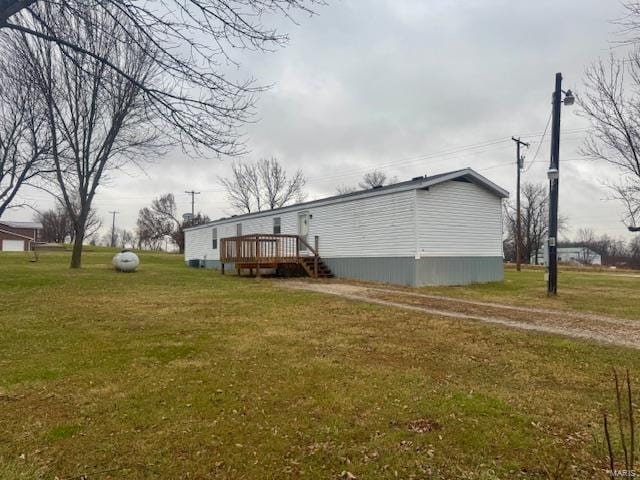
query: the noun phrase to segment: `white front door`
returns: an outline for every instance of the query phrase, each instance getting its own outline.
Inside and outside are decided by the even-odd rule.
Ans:
[[[25,251],[25,244],[24,240],[8,240],[6,239],[2,241],[2,251],[8,251],[12,252]]]
[[[308,242],[307,238],[309,233],[310,215],[308,212],[302,212],[298,214],[298,236]],[[300,244],[300,250],[306,250],[307,249],[303,242]]]

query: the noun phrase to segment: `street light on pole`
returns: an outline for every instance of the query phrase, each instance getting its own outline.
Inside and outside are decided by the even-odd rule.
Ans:
[[[549,208],[549,230],[547,246],[547,291],[549,295],[557,295],[557,252],[558,218],[559,176],[560,132],[561,104],[563,103],[567,106],[573,105],[575,98],[570,90],[562,91],[562,73],[557,73],[555,79],[555,89],[553,94],[552,111],[552,134],[550,166],[547,173],[550,187]],[[562,98],[562,93],[566,94],[564,100]]]

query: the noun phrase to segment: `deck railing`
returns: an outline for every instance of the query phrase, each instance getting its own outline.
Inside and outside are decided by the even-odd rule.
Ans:
[[[277,234],[252,234],[220,239],[220,259],[221,263],[252,264],[259,268],[261,264],[265,266],[284,263],[299,263],[303,257],[314,259],[314,272],[317,277],[318,263],[318,240],[316,236],[314,248],[303,237],[295,235]]]

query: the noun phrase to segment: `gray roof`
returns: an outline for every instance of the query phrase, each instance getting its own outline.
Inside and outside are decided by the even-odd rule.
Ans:
[[[470,168],[467,168],[459,170],[438,174],[431,176],[426,176],[416,177],[410,180],[384,186],[337,195],[315,200],[281,207],[275,209],[249,213],[220,218],[204,224],[198,225],[185,229],[188,230],[202,228],[209,225],[227,221],[235,221],[247,218],[273,214],[275,212],[327,203],[331,203],[354,197],[363,197],[376,196],[381,194],[397,192],[415,189],[426,188],[441,183],[452,180],[467,180],[480,186],[495,194],[501,198],[505,198],[509,196],[508,192],[477,172]]]
[[[42,223],[38,222],[22,222],[18,221],[0,220],[0,225],[4,225],[11,228],[22,229],[42,229],[43,227]]]

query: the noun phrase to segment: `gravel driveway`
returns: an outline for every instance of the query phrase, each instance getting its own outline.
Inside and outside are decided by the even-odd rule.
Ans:
[[[287,288],[298,289],[339,296],[345,298],[426,313],[431,315],[498,324],[515,328],[556,334],[634,348],[640,348],[640,321],[591,314],[534,308],[476,301],[424,294],[398,289],[357,285],[333,281],[329,282],[315,282],[295,280],[288,280],[279,284]]]

